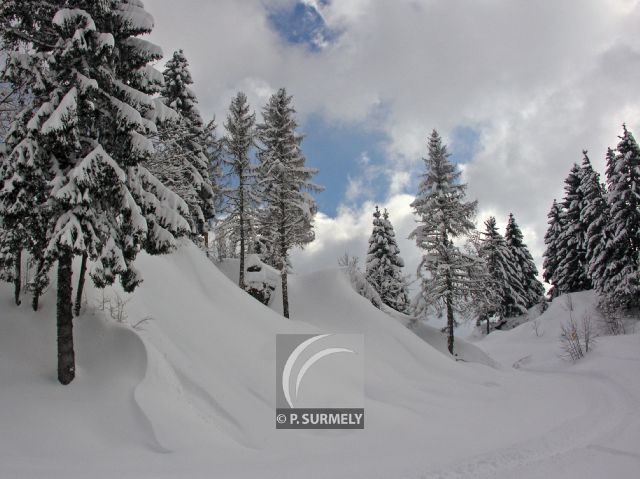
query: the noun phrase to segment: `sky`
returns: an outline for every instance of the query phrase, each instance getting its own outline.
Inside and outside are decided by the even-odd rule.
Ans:
[[[564,179],[574,162],[582,162],[582,150],[587,149],[595,168],[603,173],[606,148],[616,146],[624,122],[638,137],[640,128],[640,0],[183,0],[145,0],[145,6],[156,20],[151,39],[162,47],[166,56],[182,47],[190,64],[202,116],[217,119],[220,134],[231,97],[243,90],[258,115],[271,94],[283,86],[293,97],[308,164],[321,170],[314,180],[327,189],[317,196],[316,241],[293,255],[294,270],[301,273],[337,265],[337,258],[346,252],[364,259],[375,205],[388,209],[409,274],[415,274],[421,251],[407,237],[416,225],[410,208],[424,164],[427,138],[433,129],[438,129],[468,185],[468,198],[479,200],[478,227],[492,214],[503,229],[509,213],[513,213],[540,268],[547,214],[554,198],[562,198]]]

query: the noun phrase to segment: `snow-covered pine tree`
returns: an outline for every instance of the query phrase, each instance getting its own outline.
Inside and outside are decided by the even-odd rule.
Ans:
[[[28,285],[33,295],[32,306],[34,310],[38,309],[39,296],[49,283],[48,275],[51,264],[46,258],[45,251],[47,244],[47,225],[50,214],[47,204],[48,196],[47,174],[43,169],[44,164],[42,152],[37,145],[24,140],[16,144],[14,140],[20,138],[19,131],[25,131],[17,118],[14,122],[14,129],[7,139],[6,146],[11,147],[11,154],[1,154],[0,178],[2,181],[0,191],[0,277],[14,283],[14,296],[16,304],[20,304],[22,276],[23,251],[28,252],[28,260],[35,270]]]
[[[224,190],[227,201],[226,214],[221,226],[226,231],[236,231],[239,238],[239,287],[245,290],[245,255],[248,251],[247,246],[247,236],[253,222],[255,213],[253,193],[253,166],[251,162],[250,153],[255,141],[255,113],[251,113],[246,95],[242,92],[238,92],[231,102],[225,126],[227,132],[222,141],[225,154],[224,161],[229,169],[230,186]]]
[[[599,282],[606,306],[613,308],[634,308],[640,306],[640,189],[640,148],[632,133],[623,124],[623,133],[617,146],[616,155],[608,155],[606,169],[610,213],[609,234],[605,252],[597,262],[607,263]]]
[[[401,312],[406,312],[410,304],[407,280],[406,276],[403,274],[404,260],[400,255],[400,251],[397,244],[395,232],[392,224],[389,219],[389,212],[385,209],[383,213],[383,220],[387,238],[389,239],[391,263],[397,266],[395,278],[390,287],[391,298],[395,298],[389,306]]]
[[[45,56],[46,64],[36,72],[44,81],[46,98],[41,94],[34,103],[34,111],[26,126],[26,135],[10,154],[18,156],[20,148],[40,154],[48,188],[47,208],[49,212],[47,258],[52,263],[57,260],[58,380],[67,385],[75,376],[72,310],[72,260],[75,255],[87,255],[94,263],[90,275],[99,288],[111,284],[118,276],[125,291],[131,291],[143,280],[132,264],[141,247],[152,253],[168,252],[176,243],[174,235],[188,231],[188,224],[183,215],[188,213],[187,205],[141,165],[154,153],[148,134],[156,130],[152,118],[156,107],[151,95],[157,92],[162,80],[161,74],[147,64],[161,57],[161,49],[138,36],[151,31],[154,22],[139,0],[101,1],[79,0],[70,8],[59,8],[50,21],[56,37]],[[30,23],[20,24],[14,21],[12,28],[25,29],[24,37],[31,38]]]
[[[515,261],[515,268],[517,273],[517,277],[522,289],[521,292],[525,301],[522,305],[526,310],[541,302],[544,297],[544,288],[541,282],[537,278],[538,272],[532,257],[526,245],[523,240],[523,235],[512,214],[510,214],[505,233],[505,237],[506,243]],[[509,316],[523,313],[513,311]]]
[[[384,303],[397,311],[404,312],[408,306],[408,292],[406,282],[402,274],[402,270],[405,261],[400,257],[393,227],[388,218],[388,213],[386,208],[382,214],[376,205],[373,215],[373,230],[369,240],[369,245],[365,272],[367,281],[375,288]]]
[[[318,207],[309,192],[321,192],[322,188],[312,183],[311,178],[317,173],[316,169],[306,167],[304,157],[300,147],[302,139],[296,132],[295,110],[291,104],[293,98],[282,88],[272,95],[263,110],[263,122],[256,127],[259,141],[256,191],[260,209],[258,214],[259,230],[271,256],[267,264],[274,264],[281,273],[284,317],[289,317],[287,278],[290,248],[297,246],[302,247],[314,240],[313,219]]]
[[[544,240],[546,248],[543,254],[544,259],[543,266],[543,280],[552,286],[548,293],[550,298],[554,298],[560,294],[558,287],[559,264],[561,259],[560,254],[560,237],[563,230],[563,217],[561,208],[555,198],[548,214],[548,228],[545,234]]]
[[[606,286],[602,281],[605,275],[604,271],[607,267],[606,252],[605,248],[608,236],[609,208],[606,199],[606,190],[600,179],[599,174],[593,169],[586,150],[582,152],[584,157],[581,167],[581,182],[578,190],[584,200],[580,213],[580,220],[582,224],[587,226],[585,246],[585,255],[588,267],[588,275],[595,289],[602,293]],[[614,156],[613,152],[610,148],[607,156]]]
[[[213,134],[215,127],[214,123],[204,124],[197,107],[196,95],[189,86],[193,84],[187,60],[182,50],[177,50],[167,62],[163,73],[164,81],[160,101],[171,109],[156,108],[154,119],[158,126],[156,145],[157,154],[149,159],[148,165],[150,171],[184,200],[189,207],[188,219],[193,237],[204,234],[208,230],[207,221],[214,216],[215,191],[212,182],[212,159],[209,153],[215,148]]]
[[[423,175],[416,198],[411,205],[418,219],[419,224],[410,236],[424,252],[418,268],[418,276],[422,279],[421,290],[415,303],[447,309],[448,351],[454,354],[454,311],[464,312],[468,306],[467,301],[477,287],[477,280],[474,276],[475,264],[479,262],[484,270],[481,260],[463,252],[454,243],[455,239],[474,232],[473,218],[478,202],[465,202],[466,185],[460,182],[460,173],[448,159],[449,155],[438,133],[434,129],[429,140],[428,157],[424,159],[426,171]]]
[[[480,257],[485,260],[491,280],[491,286],[496,294],[497,300],[493,309],[485,312],[487,319],[487,334],[490,330],[488,316],[497,315],[500,319],[525,313],[526,299],[523,294],[523,289],[518,261],[505,239],[499,232],[497,228],[495,217],[491,217],[485,221],[485,230],[482,234],[479,251]]]
[[[558,257],[559,261],[557,269],[556,281],[559,293],[563,294],[591,289],[592,285],[588,275],[588,268],[586,256],[586,233],[588,225],[583,224],[580,218],[584,200],[580,187],[581,183],[581,168],[575,163],[565,181],[565,194],[562,204],[562,229],[560,233],[558,245]]]
[[[43,168],[43,157],[37,145],[24,141],[34,104],[47,99],[47,84],[41,72],[47,55],[55,43],[55,33],[50,22],[41,22],[41,19],[51,19],[56,11],[56,2],[43,2],[39,0],[7,0],[0,3],[0,41],[4,63],[1,73],[2,93],[0,100],[1,131],[0,150],[0,277],[14,283],[14,293],[16,304],[20,303],[23,251],[28,251],[29,261],[35,264],[35,273],[29,286],[34,292],[33,307],[37,309],[39,295],[48,282],[48,268],[43,259],[46,240],[46,208],[42,205],[47,199],[46,178]]]
[[[8,135],[15,118],[20,114],[29,100],[29,96],[28,85],[22,85],[11,82],[8,78],[10,74],[6,69],[10,69],[10,64],[0,65],[0,149],[1,149],[5,139]],[[0,37],[0,60],[6,61],[6,53]]]

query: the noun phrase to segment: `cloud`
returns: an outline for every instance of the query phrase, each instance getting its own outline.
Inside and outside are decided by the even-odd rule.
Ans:
[[[347,253],[351,256],[356,256],[360,258],[360,265],[364,268],[369,237],[373,227],[373,214],[376,204],[367,200],[356,208],[342,207],[334,218],[320,213],[316,218],[315,224],[316,240],[303,250],[295,250],[292,255],[292,259],[295,272],[304,273],[326,268],[336,267],[338,258]],[[414,241],[407,238],[416,225],[410,205],[413,200],[412,196],[404,194],[392,196],[385,201],[378,204],[379,208],[388,210],[393,225],[401,255],[409,266],[404,273],[415,276],[415,270],[420,258],[420,252],[415,245]]]
[[[432,0],[399,0],[392,2],[362,0],[305,1],[318,10],[328,29],[341,33],[318,52],[311,52],[303,45],[288,42],[267,21],[271,7],[292,7],[296,1],[236,0],[190,0],[188,7],[170,0],[146,0],[146,5],[155,17],[157,26],[152,36],[168,52],[183,47],[191,63],[197,92],[204,115],[223,117],[230,100],[238,89],[244,89],[255,109],[259,111],[269,93],[284,85],[293,96],[300,118],[320,114],[326,122],[374,129],[386,136],[386,163],[380,166],[389,198],[397,201],[404,198],[422,171],[428,133],[436,127],[450,145],[461,138],[455,134],[462,128],[474,132],[473,148],[465,153],[464,175],[470,198],[479,200],[481,211],[492,211],[501,222],[512,211],[526,235],[525,240],[540,257],[547,213],[553,198],[561,196],[563,180],[573,162],[580,162],[582,148],[588,148],[595,166],[602,171],[606,146],[615,146],[623,122],[640,135],[640,97],[637,93],[640,63],[640,6],[638,0],[539,0],[535,2],[503,0],[464,1]],[[314,264],[333,264],[346,247],[362,249],[368,235],[370,208],[365,169],[350,178],[354,185],[335,218],[318,216],[318,243],[307,250],[324,259]],[[406,196],[407,204],[398,208],[402,219],[410,201]]]
[[[351,203],[363,196],[365,192],[364,188],[364,180],[361,178],[352,178],[349,174],[347,180],[348,178],[347,188],[345,194],[345,200],[350,203]]]

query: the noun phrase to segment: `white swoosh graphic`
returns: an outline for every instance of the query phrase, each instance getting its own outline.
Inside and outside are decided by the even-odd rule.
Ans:
[[[329,334],[324,334],[322,335],[318,335],[308,339],[295,348],[287,360],[284,367],[282,375],[282,386],[285,398],[290,407],[294,409],[290,394],[290,387],[289,387],[291,371],[295,362],[302,352],[312,343],[325,337],[329,336]]]
[[[297,397],[300,384],[302,379],[304,375],[311,366],[319,360],[329,355],[342,352],[355,354],[355,352],[349,349],[343,348],[327,348],[310,357],[304,364],[300,370],[296,382],[296,386],[295,393]]]

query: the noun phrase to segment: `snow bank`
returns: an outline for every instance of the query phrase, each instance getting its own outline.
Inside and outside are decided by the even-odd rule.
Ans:
[[[105,292],[115,306],[119,293],[129,324],[138,324],[138,329],[117,323],[97,306],[103,295],[89,286],[84,313],[76,321],[78,377],[69,387],[60,386],[55,380],[54,284],[42,299],[43,310],[36,314],[11,304],[9,287],[0,289],[0,413],[0,477],[139,478],[351,477],[540,477],[524,473],[554,456],[554,464],[561,464],[567,450],[601,457],[626,478],[635,457],[606,452],[606,434],[619,433],[629,444],[611,446],[631,454],[638,453],[638,421],[627,419],[627,430],[618,430],[633,401],[640,398],[637,376],[625,369],[622,374],[632,385],[610,391],[604,388],[605,381],[578,372],[532,372],[511,367],[510,337],[522,343],[523,354],[537,354],[538,337],[531,337],[525,326],[506,333],[493,334],[479,345],[502,364],[498,367],[453,360],[406,328],[400,318],[392,318],[353,292],[342,271],[329,270],[290,279],[291,321],[246,295],[196,248],[186,243],[174,254],[155,258],[142,254],[136,264],[146,280],[132,298],[112,289]],[[312,333],[348,332],[365,334],[365,427],[363,431],[286,431],[275,429],[275,338],[277,333]],[[618,363],[640,361],[637,335],[612,340],[620,347]],[[608,369],[606,355],[615,353],[602,343],[583,367]],[[334,378],[320,375],[321,386],[331,388]],[[616,413],[606,415],[605,404],[615,403]],[[592,425],[586,419],[597,413],[603,416]],[[420,335],[429,341],[433,331],[422,330]],[[488,357],[476,350],[479,359]]]

